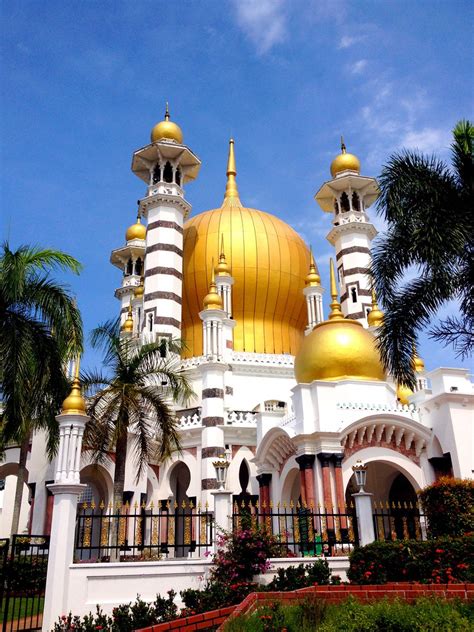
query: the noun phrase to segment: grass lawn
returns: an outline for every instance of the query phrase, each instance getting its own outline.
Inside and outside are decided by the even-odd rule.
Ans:
[[[338,605],[326,605],[321,599],[309,598],[299,605],[282,606],[278,603],[260,608],[256,612],[233,619],[225,627],[225,632],[311,632],[469,632],[474,630],[474,602],[449,602],[437,599],[423,598],[412,604],[397,600],[393,601],[383,600],[363,605],[352,598]]]
[[[44,601],[44,597],[37,597],[11,597],[9,602],[8,609],[7,620],[9,621],[21,619],[28,617],[35,617],[43,612]],[[3,621],[5,604],[5,599],[1,602],[0,613],[0,621]]]

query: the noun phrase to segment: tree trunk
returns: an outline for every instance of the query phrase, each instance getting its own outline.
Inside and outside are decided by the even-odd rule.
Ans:
[[[120,435],[117,440],[116,446],[115,457],[114,484],[113,489],[114,499],[114,506],[116,507],[122,504],[123,500],[124,485],[125,479],[125,469],[127,453],[127,446],[128,434],[126,428]]]
[[[11,534],[18,534],[20,515],[24,489],[24,485],[27,479],[27,474],[26,465],[30,441],[30,435],[28,434],[23,440],[20,446],[20,454],[19,458],[17,479],[11,528]]]

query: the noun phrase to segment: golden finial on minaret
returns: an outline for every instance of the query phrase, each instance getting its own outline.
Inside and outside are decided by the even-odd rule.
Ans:
[[[132,303],[130,299],[129,307],[128,308],[127,317],[121,328],[122,332],[128,334],[133,332],[133,320]]]
[[[236,167],[234,149],[234,140],[231,138],[229,142],[229,150],[227,168],[226,174],[227,176],[227,181],[224,199],[224,203],[228,199],[234,199],[240,202],[239,195],[237,187],[236,178],[235,180],[237,174]]]
[[[170,118],[169,109],[169,104],[167,100],[166,103],[165,115],[164,117],[167,122]]]
[[[331,311],[328,317],[328,320],[340,320],[344,319],[339,300],[336,279],[334,264],[332,257],[330,260],[330,294],[332,300],[330,304]]]
[[[79,377],[80,359],[78,355],[75,365],[74,378],[73,378],[71,390],[69,394],[63,402],[61,412],[62,415],[86,415],[85,401],[82,395]]]
[[[425,364],[422,358],[418,355],[417,350],[415,345],[413,345],[413,357],[412,362],[413,364],[413,368],[416,373],[423,373],[425,370]]]
[[[341,153],[344,154],[346,153],[346,144],[345,146],[343,135],[341,135]]]
[[[359,174],[360,172],[360,162],[357,156],[347,152],[346,147],[343,136],[341,134],[341,153],[335,157],[331,164],[330,168],[331,174],[333,178],[338,174],[347,171],[353,171]]]
[[[223,306],[222,298],[217,291],[215,280],[214,265],[214,258],[211,265],[211,280],[208,293],[204,298],[203,302],[203,306],[205,310],[215,309],[222,310]]]
[[[183,136],[181,128],[174,122],[170,120],[170,116],[168,102],[166,102],[166,107],[164,120],[155,125],[151,133],[151,142],[153,143],[165,139],[174,141],[179,144],[182,144],[183,140]]]
[[[305,285],[313,287],[320,285],[320,277],[319,272],[315,263],[313,254],[312,250],[312,246],[310,246],[310,263],[309,272],[305,278]]]
[[[372,301],[371,310],[368,315],[367,319],[369,327],[379,327],[383,323],[384,315],[380,309],[377,302],[375,290],[372,288]]]
[[[225,235],[221,234],[221,244],[219,257],[219,261],[215,269],[215,276],[231,276],[231,271],[229,266],[226,260],[224,249],[224,236]]]

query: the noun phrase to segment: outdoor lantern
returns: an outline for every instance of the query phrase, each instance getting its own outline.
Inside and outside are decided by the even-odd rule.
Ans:
[[[366,483],[366,479],[368,466],[364,464],[361,460],[358,460],[352,468],[355,474],[356,482],[359,487],[359,492],[365,492],[364,487]]]
[[[227,476],[227,471],[230,464],[224,455],[220,455],[219,460],[212,463],[216,471],[216,477],[218,485],[218,490],[224,490],[225,488]]]

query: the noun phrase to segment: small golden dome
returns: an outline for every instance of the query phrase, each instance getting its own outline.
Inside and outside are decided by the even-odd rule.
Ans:
[[[86,413],[85,401],[82,395],[79,377],[79,364],[80,360],[78,356],[75,366],[75,375],[72,384],[71,390],[69,394],[63,402],[61,412],[61,414],[75,415],[85,415]]]
[[[317,325],[309,335],[305,337],[300,350],[295,359],[295,376],[298,383],[310,383],[316,380],[322,380],[331,381],[343,379],[368,380],[384,380],[385,376],[374,336],[357,321],[344,318],[341,311],[338,299],[333,260],[331,260],[330,272],[331,284],[331,312],[327,320]]]
[[[341,152],[332,162],[330,168],[331,174],[333,178],[339,173],[349,170],[352,171],[356,171],[359,175],[360,171],[360,162],[358,158],[354,155],[346,152],[346,147],[344,143],[342,136],[341,139]]]
[[[146,236],[146,227],[141,222],[140,216],[138,214],[136,223],[129,226],[126,232],[126,241],[128,241],[136,239],[145,240]]]
[[[367,319],[369,327],[378,327],[383,323],[384,313],[380,310],[376,299],[376,295],[374,290],[372,290],[372,303],[371,310],[368,315]]]
[[[144,288],[143,279],[140,284],[134,288],[134,297],[137,298],[142,298],[144,294]]]
[[[408,405],[409,403],[409,399],[408,399],[412,394],[413,396],[413,391],[408,387],[402,385],[398,385],[396,393],[397,397],[397,401],[404,405]]]
[[[224,236],[222,233],[221,238],[221,251],[219,257],[219,261],[215,269],[215,276],[231,276],[231,270],[229,264],[227,263],[224,251]]]
[[[312,287],[319,286],[321,281],[319,273],[312,254],[312,249],[310,249],[310,266],[309,271],[305,278],[305,285]]]
[[[122,326],[121,331],[124,333],[132,333],[133,331],[133,321],[132,306],[130,302],[128,309],[127,317]]]
[[[183,144],[183,134],[181,128],[175,123],[170,120],[168,105],[167,102],[165,116],[164,120],[154,126],[151,133],[151,142],[153,143],[163,139],[172,140],[179,144]]]
[[[212,260],[211,273],[211,281],[208,294],[204,297],[203,302],[203,306],[205,310],[210,310],[214,309],[221,310],[223,309],[223,304],[222,299],[217,290],[215,282],[214,269],[214,263]]]

